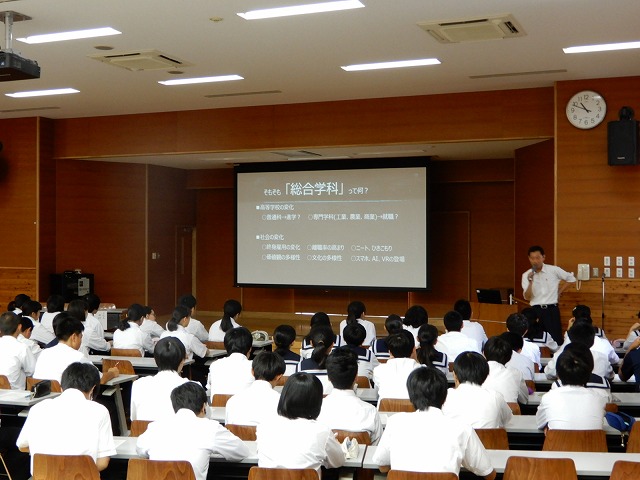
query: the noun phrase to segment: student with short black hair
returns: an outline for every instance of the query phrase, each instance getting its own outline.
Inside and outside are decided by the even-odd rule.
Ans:
[[[428,323],[428,312],[423,306],[419,305],[412,305],[406,312],[403,321],[403,328],[411,332],[415,339],[416,347],[418,346],[418,341],[417,336],[419,328],[424,325]]]
[[[323,399],[323,385],[317,377],[305,372],[298,372],[291,376],[284,385],[277,409],[278,415],[258,425],[257,434],[258,467],[291,469],[314,468],[320,476],[320,467],[335,468],[344,465],[345,457],[341,447],[331,430],[316,420],[320,412]]]
[[[141,356],[145,356],[145,353],[153,354],[154,347],[154,343],[149,335],[140,328],[145,315],[145,310],[142,305],[135,303],[128,308],[127,317],[119,322],[118,328],[113,335],[113,347],[119,349],[134,349],[139,351]]]
[[[390,355],[386,341],[387,337],[376,340],[372,345],[372,349],[377,359],[385,361],[389,359]],[[400,332],[403,328],[402,318],[396,314],[390,314],[385,321],[385,329],[389,335]]]
[[[375,325],[370,321],[365,319],[366,307],[364,303],[360,301],[352,301],[347,307],[347,318],[340,323],[340,334],[344,336],[344,329],[346,325],[355,324],[359,324],[363,326],[367,332],[363,346],[369,347],[377,338]]]
[[[494,479],[496,475],[482,443],[475,432],[470,426],[444,415],[441,409],[447,397],[447,380],[445,374],[434,368],[422,367],[413,371],[407,381],[408,395],[417,412],[409,413],[398,413],[388,418],[387,425],[371,461],[381,466],[380,471],[396,470],[420,472],[451,472],[458,475],[462,467],[489,480]],[[415,432],[432,432],[416,441]]]
[[[446,354],[437,350],[436,347],[439,333],[437,329],[434,325],[426,324],[419,328],[418,335],[419,347],[416,351],[417,362],[422,365],[435,367],[442,371],[446,374],[449,370],[449,365],[448,358]]]
[[[31,376],[34,371],[36,363],[36,359],[30,349],[24,344],[18,341],[20,318],[15,314],[11,312],[5,312],[0,315],[0,374],[6,376],[10,384],[12,389],[25,389],[26,381],[26,377]]]
[[[333,331],[333,328],[328,315],[324,312],[321,311],[314,313],[310,319],[310,326],[311,328],[308,335],[304,337],[300,351],[300,355],[302,359],[309,358],[314,349],[313,345],[311,343],[310,333],[314,327],[322,325],[329,326]],[[341,335],[335,335],[334,347],[344,346],[344,342]]]
[[[86,307],[85,317],[83,321],[85,328],[83,335],[83,347],[86,348],[88,353],[103,354],[108,354],[112,346],[111,342],[106,341],[104,337],[104,329],[102,324],[95,315],[98,311],[100,306],[101,300],[99,296],[93,293],[89,293],[81,299]],[[71,309],[71,305],[72,301],[67,309]]]
[[[230,461],[239,461],[249,455],[249,450],[242,440],[230,432],[216,421],[206,418],[207,396],[202,386],[195,382],[187,382],[173,389],[170,397],[174,412],[173,415],[151,423],[143,434],[138,438],[136,448],[139,455],[155,460],[185,460],[191,464],[197,480],[207,480],[211,454],[218,454]]]
[[[61,295],[53,294],[47,299],[47,311],[42,316],[39,324],[35,325],[32,334],[32,339],[37,342],[45,345],[53,341],[56,337],[53,326],[53,319],[56,315],[64,310],[65,299]]]
[[[140,327],[142,331],[148,334],[152,339],[156,340],[161,337],[165,330],[161,325],[157,323],[156,318],[155,312],[152,307],[148,306],[144,306],[145,315],[142,323]]]
[[[252,364],[249,358],[252,346],[253,338],[250,331],[244,327],[231,328],[225,335],[224,343],[228,356],[214,361],[210,366],[207,383],[207,388],[210,392],[212,396],[216,394],[235,394],[250,386],[254,381],[254,377],[252,373]]]
[[[510,360],[504,365],[520,371],[525,381],[535,379],[535,372],[536,368],[534,362],[529,358],[522,354],[523,345],[525,344],[523,337],[515,333],[509,331],[501,333],[499,336],[508,342],[512,349],[512,354]]]
[[[387,340],[391,357],[387,362],[376,367],[373,372],[373,382],[378,392],[379,400],[383,398],[388,398],[409,399],[406,385],[406,381],[410,373],[421,365],[412,357],[415,351],[415,344],[413,336],[410,332],[404,330],[398,333],[390,335]]]
[[[223,306],[223,317],[219,320],[213,323],[208,332],[208,341],[223,341],[227,332],[234,328],[242,326],[236,322],[240,316],[242,311],[242,307],[239,301],[232,299],[228,299]]]
[[[461,331],[461,333],[473,339],[477,342],[479,350],[480,351],[488,339],[484,329],[481,323],[476,321],[471,321],[472,310],[470,302],[465,299],[459,299],[454,303],[453,310],[459,313],[463,320],[463,325]]]
[[[334,346],[335,339],[335,335],[330,327],[325,325],[314,326],[309,335],[311,344],[314,348],[309,358],[303,358],[298,366],[297,372],[308,372],[318,377],[323,386],[325,394],[329,393],[332,388],[331,383],[327,380],[326,361]]]
[[[33,329],[35,322],[32,316],[27,315],[23,313],[19,320],[20,321],[19,328],[19,333],[17,337],[18,341],[23,344],[30,350],[33,355],[36,360],[42,350],[38,343],[30,339]]]
[[[290,376],[297,370],[297,366],[301,360],[301,356],[291,351],[291,347],[296,338],[296,330],[290,325],[278,325],[274,331],[273,336],[273,342],[276,347],[275,352],[282,357],[286,366],[285,376]]]
[[[447,355],[450,362],[453,362],[458,355],[465,351],[474,351],[479,353],[480,347],[475,340],[461,333],[463,322],[462,316],[457,311],[449,311],[444,315],[443,320],[446,331],[446,333],[439,336],[437,349]]]
[[[30,296],[24,293],[20,293],[15,296],[13,301],[9,302],[7,306],[7,311],[12,312],[17,315],[22,314],[22,306],[27,302],[31,300]]]
[[[206,345],[196,338],[193,334],[189,333],[186,329],[190,321],[190,311],[185,305],[179,305],[174,308],[172,316],[167,323],[167,328],[162,334],[160,338],[165,338],[170,336],[178,338],[183,342],[187,355],[187,359],[192,360],[194,354],[201,358],[206,357],[207,351]]]
[[[185,329],[203,343],[209,340],[209,335],[203,323],[193,317],[193,316],[196,311],[197,299],[191,294],[184,294],[179,299],[177,304],[185,306],[189,309],[190,322]]]
[[[505,401],[513,403],[517,402],[525,404],[528,403],[529,392],[521,372],[505,365],[510,361],[513,352],[510,342],[499,336],[492,336],[486,343],[484,349],[484,356],[488,362],[489,370],[489,374],[483,385],[484,388],[498,392],[504,397]]]
[[[523,338],[523,344],[519,353],[529,359],[542,370],[542,366],[540,358],[540,349],[538,345],[529,341],[526,336],[529,326],[528,318],[519,313],[513,313],[508,316],[506,322],[507,330]],[[515,348],[514,351],[518,351]]]
[[[559,346],[550,333],[546,331],[542,322],[535,308],[527,307],[520,312],[528,319],[528,328],[526,336],[531,342],[539,346],[545,346],[550,349],[551,352],[555,352],[558,350]]]
[[[362,376],[366,377],[370,380],[372,377],[373,369],[381,363],[376,358],[371,349],[362,347],[366,337],[366,332],[363,326],[359,324],[346,325],[343,332],[343,336],[346,343],[346,347],[353,351],[357,355],[358,363],[358,376]]]

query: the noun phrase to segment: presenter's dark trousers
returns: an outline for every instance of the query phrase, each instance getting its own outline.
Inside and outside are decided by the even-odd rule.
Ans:
[[[558,345],[562,345],[564,338],[562,333],[562,329],[559,309],[557,304],[550,304],[546,305],[534,305],[533,307],[546,331],[551,335]]]

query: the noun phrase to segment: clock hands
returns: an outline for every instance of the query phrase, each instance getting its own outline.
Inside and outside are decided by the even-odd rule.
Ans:
[[[584,110],[588,113],[592,112],[590,111],[592,110],[587,109],[581,101],[579,105],[578,106],[578,102],[573,102],[573,106],[576,108],[580,108]]]

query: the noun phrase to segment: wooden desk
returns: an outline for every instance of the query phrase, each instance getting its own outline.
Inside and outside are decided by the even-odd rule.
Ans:
[[[135,370],[143,370],[157,372],[158,368],[155,359],[150,357],[139,357],[117,356],[88,355],[88,357],[93,364],[100,368],[102,364],[103,359],[110,359],[118,361],[130,361]],[[193,364],[195,360],[185,360],[185,366]]]
[[[118,418],[119,425],[121,433],[128,433],[126,417],[122,395],[122,393],[120,385],[127,382],[132,382],[138,378],[138,375],[122,375],[122,374],[110,380],[104,385],[114,387],[115,398]]]

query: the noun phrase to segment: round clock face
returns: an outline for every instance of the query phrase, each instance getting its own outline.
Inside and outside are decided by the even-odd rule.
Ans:
[[[566,115],[569,122],[576,127],[582,129],[590,129],[595,127],[601,123],[604,119],[606,114],[606,103],[603,97],[597,92],[585,90],[577,93],[571,97],[566,107]]]

